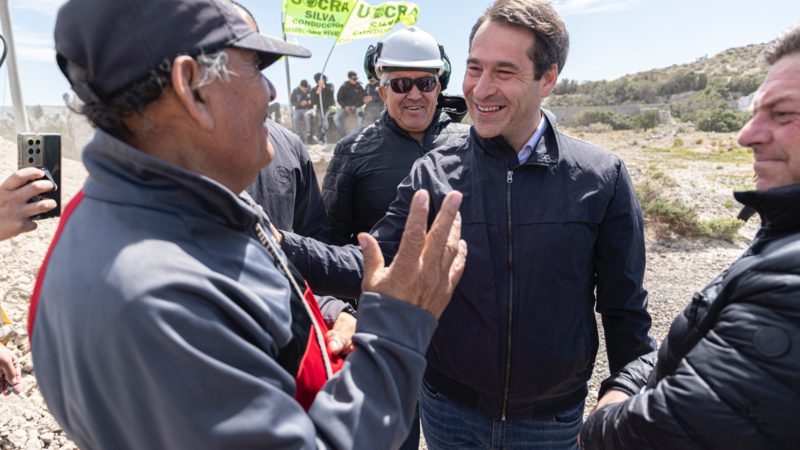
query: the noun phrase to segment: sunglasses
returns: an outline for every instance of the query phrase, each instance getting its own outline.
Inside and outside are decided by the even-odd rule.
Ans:
[[[415,84],[420,92],[432,92],[436,87],[438,80],[436,76],[425,76],[427,77],[414,78],[402,77],[390,79],[385,83],[391,87],[392,91],[398,94],[404,94],[410,92]]]

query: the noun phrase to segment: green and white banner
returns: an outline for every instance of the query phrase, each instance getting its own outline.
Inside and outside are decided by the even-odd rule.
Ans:
[[[414,3],[402,1],[388,1],[376,6],[371,6],[363,0],[283,0],[284,20],[284,33],[295,35],[338,38],[337,43],[344,43],[365,38],[376,38],[388,33],[395,24],[400,22],[408,26],[414,25],[418,19],[419,7]]]

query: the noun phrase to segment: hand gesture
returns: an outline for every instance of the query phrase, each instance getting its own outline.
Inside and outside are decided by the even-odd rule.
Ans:
[[[447,194],[430,230],[426,231],[429,206],[429,194],[424,190],[415,192],[397,254],[391,265],[386,267],[377,241],[370,234],[360,233],[358,237],[364,257],[364,276],[361,290],[376,292],[410,303],[428,311],[438,319],[449,302],[453,291],[463,273],[467,251],[466,243],[460,239],[461,219],[458,211],[463,195],[455,190]]]

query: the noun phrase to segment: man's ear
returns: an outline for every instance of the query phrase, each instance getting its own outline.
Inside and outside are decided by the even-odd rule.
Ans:
[[[214,120],[208,101],[208,97],[202,88],[195,88],[200,78],[200,69],[196,61],[190,56],[183,55],[175,58],[172,65],[171,78],[172,86],[176,96],[186,112],[202,129],[211,130],[214,128]]]
[[[380,85],[378,89],[378,92],[380,97],[385,104],[387,100],[387,94],[386,92],[387,86],[383,85]]]
[[[541,78],[540,97],[544,98],[550,95],[556,86],[558,77],[558,66],[554,63],[545,73]]]

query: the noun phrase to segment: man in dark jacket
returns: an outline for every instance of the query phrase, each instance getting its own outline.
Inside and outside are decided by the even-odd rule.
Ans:
[[[313,103],[310,92],[310,87],[308,81],[304,79],[300,83],[292,92],[290,101],[293,109],[292,116],[292,126],[296,134],[302,138],[304,143],[311,143],[313,134],[312,128],[313,108]]]
[[[321,73],[314,74],[315,86],[311,91],[311,95],[317,123],[317,137],[320,143],[327,142],[326,133],[328,126],[329,117],[335,114],[334,88],[332,83],[327,83],[327,77]]]
[[[271,163],[260,171],[254,183],[247,188],[247,192],[251,195],[256,203],[263,207],[272,222],[277,228],[290,230],[302,235],[312,237],[324,242],[328,242],[328,231],[325,219],[325,212],[315,171],[307,149],[298,136],[275,122],[269,120],[267,124],[269,131],[269,144],[273,149],[274,156]]]
[[[415,27],[394,32],[381,46],[382,54],[373,56],[374,76],[383,80],[377,92],[387,106],[378,121],[340,141],[336,146],[323,183],[323,199],[326,210],[331,242],[338,245],[355,244],[357,233],[367,232],[383,217],[396,194],[397,186],[408,174],[415,160],[436,147],[458,145],[467,137],[469,127],[458,123],[466,112],[466,105],[462,103],[458,110],[449,109],[450,115],[436,104],[442,86],[437,79],[444,68],[438,44],[431,35]],[[423,90],[411,81],[401,86],[406,80],[424,80]]]
[[[581,433],[583,447],[589,449],[796,449],[800,440],[797,409],[800,402],[800,273],[800,104],[800,26],[795,26],[767,47],[763,55],[772,68],[753,99],[754,116],[740,132],[739,144],[753,149],[755,161],[756,191],[734,193],[736,199],[760,213],[763,225],[745,254],[691,299],[685,311],[674,321],[660,350],[641,357],[603,383],[597,409],[587,420]]]
[[[346,116],[353,116],[356,120],[356,131],[361,129],[364,99],[366,93],[362,85],[358,80],[358,74],[354,71],[349,71],[347,75],[348,79],[340,87],[336,95],[337,101],[340,107],[334,117],[334,123],[341,137],[345,137],[348,133],[347,129],[344,122]]]
[[[323,194],[332,244],[357,244],[356,236],[362,232],[367,232],[383,217],[396,194],[397,186],[408,174],[415,160],[434,148],[459,145],[465,140],[469,130],[468,126],[458,123],[466,112],[466,105],[462,102],[461,107],[450,114],[437,105],[437,99],[443,87],[438,80],[446,68],[439,45],[431,35],[415,26],[392,33],[379,47],[381,53],[368,53],[367,58],[373,58],[371,64],[372,78],[381,80],[377,93],[386,109],[375,123],[343,139],[337,144],[323,183]],[[419,425],[415,422],[409,437],[400,449],[417,449],[419,442]]]
[[[395,254],[414,191],[423,188],[431,192],[432,210],[438,210],[447,192],[455,189],[465,193],[462,209],[463,235],[470,248],[465,274],[445,312],[427,354],[428,364],[420,398],[421,423],[428,449],[516,447],[527,448],[576,449],[585,400],[598,346],[595,309],[602,317],[610,370],[615,371],[656,347],[648,335],[651,323],[642,282],[645,264],[642,214],[624,164],[614,154],[558,132],[554,115],[541,111],[541,100],[550,94],[567,57],[568,37],[563,23],[549,3],[520,0],[501,0],[492,5],[473,27],[463,89],[474,127],[464,144],[433,150],[417,160],[385,216],[372,230],[387,257]],[[305,244],[287,233],[284,246],[307,273],[331,275],[341,285],[355,286],[341,268],[357,259],[344,251]]]

